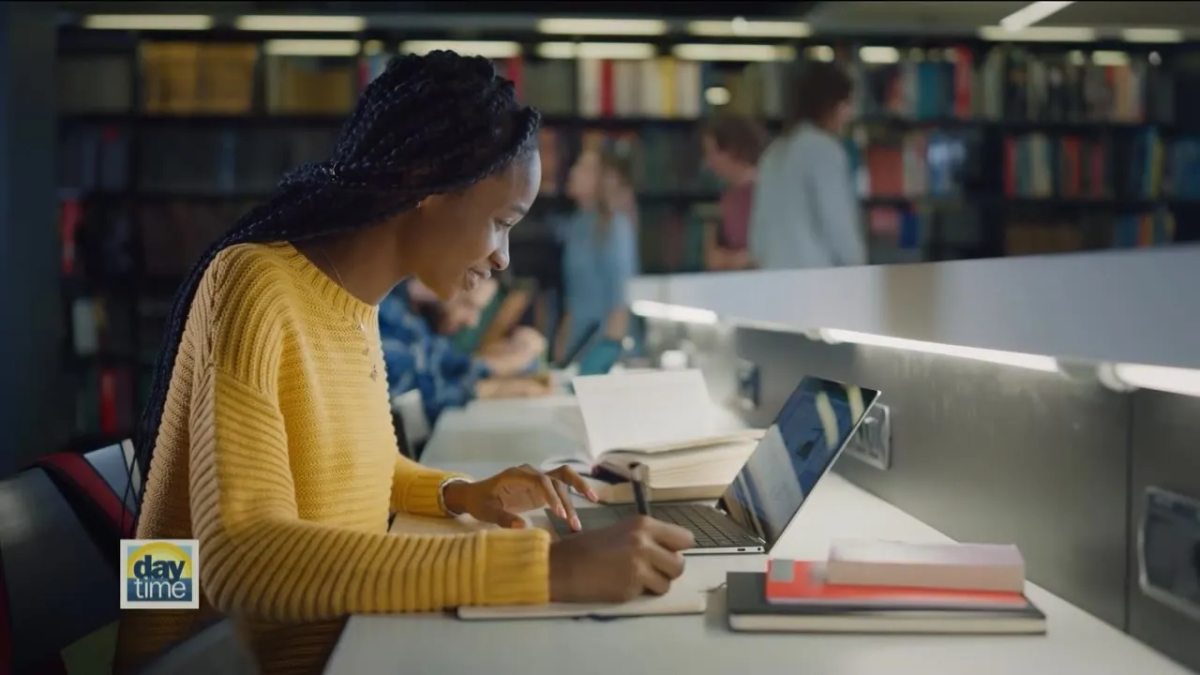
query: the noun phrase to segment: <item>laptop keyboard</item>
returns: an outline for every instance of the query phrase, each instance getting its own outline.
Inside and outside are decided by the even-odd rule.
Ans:
[[[697,548],[718,548],[763,545],[758,539],[745,532],[722,513],[713,508],[693,504],[653,505],[652,516],[656,519],[680,526],[692,532],[696,540]],[[582,508],[577,511],[584,531],[598,529],[614,524],[620,520],[634,517],[638,514],[634,505],[617,505],[612,507]],[[547,510],[547,514],[557,534],[561,537],[573,534],[567,522]]]

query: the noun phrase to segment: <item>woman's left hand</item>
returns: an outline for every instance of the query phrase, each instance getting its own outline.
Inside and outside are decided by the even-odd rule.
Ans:
[[[545,473],[527,464],[508,469],[486,480],[468,483],[450,483],[445,486],[443,496],[446,507],[450,511],[469,515],[477,520],[515,529],[524,528],[526,523],[519,514],[545,506],[569,522],[571,529],[580,530],[581,526],[571,500],[571,488],[594,503],[599,498],[583,478],[569,467],[563,466]]]

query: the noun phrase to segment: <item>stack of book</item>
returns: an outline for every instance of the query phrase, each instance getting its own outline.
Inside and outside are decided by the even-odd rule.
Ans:
[[[767,573],[730,572],[727,579],[728,615],[730,628],[739,631],[846,633],[1003,634],[1045,634],[1046,616],[1024,595],[1024,562],[1018,549],[1011,545],[969,544],[922,544],[864,541],[835,541],[825,561],[770,560]]]

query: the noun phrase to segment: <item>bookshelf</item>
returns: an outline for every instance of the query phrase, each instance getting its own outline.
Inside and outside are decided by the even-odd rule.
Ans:
[[[797,58],[839,59],[855,76],[859,116],[847,136],[875,262],[903,262],[1155,245],[1197,236],[1187,225],[1200,199],[1200,125],[1193,126],[1200,88],[1200,65],[1186,45],[1040,43],[1006,44],[963,38],[820,36],[777,40],[663,36],[575,41],[512,31],[473,36],[513,52],[493,59],[518,85],[520,96],[543,111],[544,181],[536,210],[514,233],[514,271],[554,284],[554,220],[571,206],[561,194],[568,167],[582,147],[605,143],[631,159],[638,191],[642,265],[647,273],[699,270],[702,222],[713,213],[719,187],[700,167],[697,121],[726,109],[756,116],[778,134],[785,112],[785,84]],[[132,33],[63,28],[60,34],[60,175],[65,312],[72,331],[64,356],[78,373],[76,433],[89,439],[127,435],[140,410],[166,310],[178,279],[204,247],[249,207],[267,195],[286,168],[324,157],[359,92],[401,46],[417,40],[449,39],[445,33],[335,35],[248,33],[224,30]],[[672,56],[683,45],[750,45],[759,50],[740,59],[703,61]],[[342,45],[302,54],[297,40]]]

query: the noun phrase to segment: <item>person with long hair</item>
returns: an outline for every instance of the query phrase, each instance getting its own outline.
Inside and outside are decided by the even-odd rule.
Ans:
[[[553,352],[555,360],[560,361],[583,341],[593,326],[599,326],[605,339],[620,342],[628,335],[630,324],[626,284],[637,272],[636,202],[630,172],[617,157],[605,151],[585,149],[569,171],[566,190],[578,208],[562,230],[563,251],[564,316],[561,321]]]
[[[867,265],[867,248],[849,155],[840,138],[852,113],[853,80],[839,65],[827,62],[810,62],[803,66],[794,83],[792,111],[794,116],[786,133],[772,143],[759,162],[752,209],[750,233],[750,251],[755,266],[764,269],[783,269]]]
[[[236,620],[264,673],[319,673],[348,614],[439,611],[463,605],[619,601],[646,592],[663,593],[682,571],[681,550],[695,544],[686,530],[644,518],[558,540],[526,524],[518,513],[545,505],[578,527],[568,490],[594,497],[584,480],[565,468],[545,474],[525,465],[480,481],[419,466],[399,454],[389,406],[375,307],[402,278],[415,277],[444,299],[507,267],[509,233],[535,200],[541,172],[536,145],[539,114],[515,101],[513,82],[498,76],[491,61],[441,51],[397,58],[365,89],[328,160],[300,168],[284,178],[273,197],[244,216],[199,259],[176,296],[138,436],[136,462],[145,479],[136,524],[138,539],[198,539],[200,610],[138,610],[121,617],[116,672],[128,672],[222,613]],[[390,512],[435,516],[466,514],[501,528],[444,536],[388,534]]]

